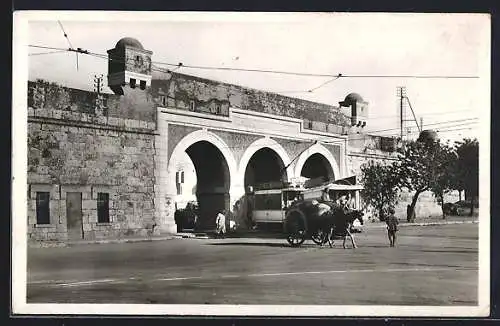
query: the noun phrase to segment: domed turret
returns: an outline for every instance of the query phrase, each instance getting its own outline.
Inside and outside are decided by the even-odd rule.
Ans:
[[[145,50],[143,46],[137,39],[129,37],[124,37],[117,42],[114,49],[108,50],[108,86],[112,89],[115,94],[123,95],[123,86],[129,85],[131,89],[138,86],[143,90],[150,85],[152,76],[151,73],[151,61],[152,51]]]
[[[420,134],[417,140],[417,141],[422,142],[428,143],[431,142],[435,142],[439,140],[439,138],[437,132],[433,130],[427,129],[429,130],[423,130]]]
[[[339,102],[341,108],[343,107],[350,108],[351,126],[362,127],[366,126],[368,115],[368,103],[357,93],[352,93],[348,94],[342,102]],[[349,114],[348,112],[344,114]]]
[[[364,102],[363,98],[357,93],[351,93],[347,95],[344,101],[346,103]]]
[[[117,42],[115,46],[115,49],[125,49],[126,47],[130,47],[143,50],[144,49],[142,45],[137,39],[129,37],[124,37]]]

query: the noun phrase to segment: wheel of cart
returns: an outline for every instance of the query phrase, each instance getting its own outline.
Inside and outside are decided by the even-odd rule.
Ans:
[[[287,213],[286,218],[286,228],[287,240],[289,244],[293,247],[297,247],[301,245],[305,241],[307,234],[307,224],[305,215],[300,210],[296,209],[292,209]]]
[[[326,233],[321,229],[317,229],[311,233],[311,238],[314,243],[318,245],[322,245],[326,243],[328,240],[328,234]]]

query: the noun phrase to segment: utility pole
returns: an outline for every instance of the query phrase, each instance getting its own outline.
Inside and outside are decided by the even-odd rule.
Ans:
[[[94,75],[94,92],[98,93],[96,94],[99,95],[100,95],[103,89],[103,76],[102,74],[100,75]]]
[[[402,86],[398,86],[400,87],[397,87],[397,96],[399,97],[400,101],[400,125],[401,141],[403,141],[404,131],[405,112],[405,108],[404,104],[405,104],[404,100],[406,96],[406,87]]]
[[[420,120],[420,130],[423,130],[423,117],[421,117]]]
[[[103,98],[102,94],[103,86],[103,76],[102,74],[100,75],[94,75],[94,91],[96,94],[95,102],[95,106],[98,110],[102,110],[103,104]]]

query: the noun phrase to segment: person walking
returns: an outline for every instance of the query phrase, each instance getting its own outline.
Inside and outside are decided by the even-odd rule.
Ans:
[[[389,208],[388,210],[388,214],[386,218],[386,220],[388,236],[390,243],[390,247],[395,247],[396,238],[396,234],[398,231],[398,226],[399,222],[396,216],[395,217],[395,212],[393,208]]]
[[[216,234],[222,238],[224,238],[226,231],[226,221],[225,212],[224,210],[220,210],[216,218]]]

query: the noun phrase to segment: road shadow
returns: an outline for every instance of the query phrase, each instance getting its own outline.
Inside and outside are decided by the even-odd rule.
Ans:
[[[249,239],[286,239],[286,235],[285,235],[281,233],[241,233],[239,234],[230,234],[226,235],[225,239],[244,239],[242,238]]]
[[[267,243],[259,242],[261,243],[238,242],[229,242],[227,243],[208,243],[205,245],[216,246],[233,246],[256,247],[272,247],[276,248],[305,249],[310,249],[314,248],[319,249],[332,249],[330,250],[339,249],[344,250],[342,246],[341,244],[334,245],[332,248],[327,245],[322,247],[318,245],[311,243],[303,244],[298,247],[293,247],[289,244],[285,242],[283,243]],[[351,250],[354,249],[349,246],[345,250]]]
[[[332,249],[339,248],[338,246],[331,248],[327,246],[320,247],[319,245],[313,244],[303,244],[298,247],[293,247],[289,244],[287,242],[281,243],[266,243],[260,242],[260,243],[238,242],[229,242],[225,243],[209,243],[205,245],[218,246],[234,246],[257,247],[264,247],[285,248],[296,249],[303,248],[307,248],[328,249]],[[342,248],[341,245],[340,248]]]
[[[260,247],[267,247],[288,248],[294,248],[289,245],[290,244],[284,243],[258,243],[238,242],[230,242],[226,243],[211,243],[206,245],[217,246],[241,246]]]

